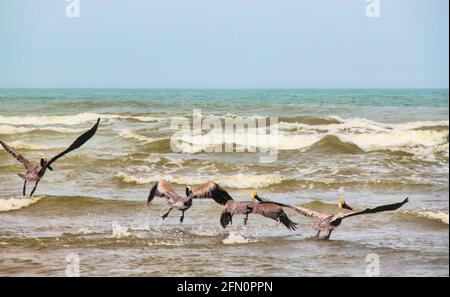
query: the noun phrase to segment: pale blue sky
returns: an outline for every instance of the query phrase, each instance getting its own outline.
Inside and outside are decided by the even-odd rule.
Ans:
[[[119,87],[170,88],[399,88],[448,87],[449,75],[448,0],[380,0],[381,18],[368,18],[365,13],[366,0],[188,0],[81,0],[81,17],[77,19],[65,17],[66,0],[0,0],[0,87]]]

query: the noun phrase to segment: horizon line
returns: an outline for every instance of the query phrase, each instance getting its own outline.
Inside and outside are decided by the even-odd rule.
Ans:
[[[103,89],[130,90],[134,89],[149,90],[428,90],[449,90],[449,86],[445,87],[0,87],[0,90],[11,89],[75,89],[73,90],[81,89]]]

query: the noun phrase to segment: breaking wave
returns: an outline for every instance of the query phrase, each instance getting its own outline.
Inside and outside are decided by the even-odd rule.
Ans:
[[[120,225],[120,224],[116,222],[112,224],[112,232],[111,237],[113,238],[120,239],[118,238],[128,237],[131,235],[128,231],[128,228]]]
[[[279,150],[296,150],[314,147],[326,148],[329,152],[349,152],[353,153],[381,151],[385,150],[397,152],[405,152],[420,157],[427,157],[431,153],[437,153],[442,152],[448,154],[448,131],[422,130],[407,130],[401,131],[347,134],[343,133],[329,134],[325,133],[319,134],[305,134],[301,135],[295,134],[265,135],[237,133],[230,135],[224,135],[219,133],[195,136],[186,136],[180,137],[172,142],[176,149],[184,153],[191,152],[200,152],[206,149],[230,144],[245,148],[251,151],[257,152],[256,148],[266,151],[272,150],[276,148]],[[169,144],[168,140],[165,145]]]
[[[16,198],[10,197],[12,198],[0,199],[0,212],[4,212],[8,211],[17,210],[22,208],[27,207],[39,201],[42,197],[28,198]]]
[[[149,122],[166,121],[178,118],[176,117],[161,117],[138,115],[105,114],[93,113],[81,113],[73,115],[65,115],[43,116],[0,116],[0,124],[42,126],[59,124],[60,125],[76,125],[94,122],[99,118],[100,118],[112,121],[117,120],[132,120],[144,122]]]
[[[231,232],[222,242],[225,244],[241,244],[253,242],[241,235]]]
[[[413,215],[417,217],[435,221],[448,225],[449,223],[449,214],[445,212],[441,211],[405,211],[404,213]]]
[[[279,174],[257,174],[253,175],[245,174],[238,174],[234,175],[214,175],[214,181],[226,187],[233,188],[240,188],[244,189],[251,188],[262,188],[281,183],[283,180]],[[199,185],[211,179],[211,176],[195,176],[173,175],[163,175],[157,174],[147,177],[137,177],[123,172],[119,172],[115,175],[121,182],[129,184],[148,184],[156,182],[162,179],[164,179],[172,183],[180,185]]]
[[[32,150],[42,150],[61,149],[65,147],[53,147],[36,144],[24,143],[20,141],[14,141],[9,143],[8,144],[8,145],[15,149]],[[4,150],[4,148],[0,146],[0,151]]]
[[[83,131],[82,129],[78,129],[59,127],[17,127],[9,125],[0,125],[0,135],[11,135],[20,134],[38,131],[47,132],[52,132],[68,134],[71,133],[79,133]]]

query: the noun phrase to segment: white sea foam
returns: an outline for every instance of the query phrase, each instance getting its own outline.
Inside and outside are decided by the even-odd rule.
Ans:
[[[148,184],[156,182],[162,179],[166,180],[169,182],[181,185],[199,185],[208,180],[213,180],[223,186],[234,188],[262,188],[281,183],[283,178],[278,174],[262,174],[258,175],[248,174],[224,175],[202,176],[171,175],[152,174],[152,176],[144,177],[139,177],[123,172],[118,172],[116,176],[123,182],[127,183],[142,184]]]
[[[149,143],[165,139],[163,138],[156,138],[148,137],[132,132],[129,130],[123,130],[118,134],[125,139],[131,139],[140,141],[145,143]]]
[[[68,125],[74,125],[86,123],[96,121],[99,117],[106,118],[116,118],[116,115],[103,115],[92,113],[81,113],[76,115],[54,116],[0,116],[0,124],[21,125],[42,126],[59,124]]]
[[[94,233],[94,231],[93,231],[88,227],[83,227],[79,229],[72,234],[82,235],[86,235]]]
[[[145,122],[149,122],[168,121],[174,119],[181,118],[179,117],[165,117],[143,116],[122,115],[116,114],[109,114],[87,113],[81,113],[72,115],[50,116],[0,116],[0,124],[19,125],[23,125],[42,126],[59,124],[62,125],[76,125],[88,123],[96,121],[99,118],[106,119],[111,121],[118,120],[124,120],[131,119],[140,121]]]
[[[363,128],[369,130],[377,131],[390,130],[398,130],[402,131],[407,130],[411,130],[428,127],[433,127],[438,126],[449,127],[449,121],[421,121],[401,123],[384,123],[378,122],[364,118],[356,118],[344,119],[337,116],[332,116],[328,118],[341,122],[338,124],[321,125],[315,126],[323,129],[327,129],[331,131],[335,131],[340,129]]]
[[[27,207],[39,201],[42,197],[26,198],[14,198],[10,197],[12,198],[0,199],[0,212],[4,212],[8,211],[17,210],[22,208]]]
[[[410,149],[419,147],[426,148],[439,146],[445,142],[448,135],[448,131],[418,130],[410,130],[406,131],[397,131],[390,133],[379,133],[371,134],[367,133],[357,134],[337,134],[341,141],[355,144],[362,149],[366,151],[370,151],[387,149],[402,150],[409,152]],[[410,150],[412,151],[414,154],[414,150]]]
[[[204,135],[192,136],[184,135],[178,138],[172,143],[179,151],[186,152],[197,152],[220,145],[233,144],[243,147],[255,147],[264,149],[268,149],[276,143],[278,150],[292,150],[308,148],[328,136],[335,136],[342,142],[356,145],[362,150],[368,152],[382,150],[402,151],[419,156],[425,156],[435,152],[434,148],[440,148],[436,151],[448,151],[448,146],[441,147],[448,142],[448,131],[424,130],[382,130],[384,131],[357,133],[340,132],[330,133],[314,133],[296,134],[280,133],[277,135],[265,135],[237,133],[234,135],[223,135],[219,133],[209,133]]]
[[[115,222],[112,225],[112,237],[117,239],[120,238],[127,237],[131,235],[128,231],[128,228],[120,225],[119,223]]]
[[[252,242],[250,240],[246,238],[241,235],[231,232],[222,242],[225,244],[240,244]]]
[[[404,211],[404,213],[411,214],[412,214],[418,217],[436,221],[438,221],[444,224],[449,224],[449,214],[445,212],[441,211]]]
[[[62,133],[79,133],[83,131],[82,129],[78,129],[59,127],[45,126],[47,127],[19,127],[8,125],[0,125],[0,134],[5,135],[12,135],[16,134],[27,133],[41,130],[42,131],[50,131]]]
[[[24,142],[18,141],[15,141],[8,143],[9,146],[15,149],[35,150],[44,150],[57,149],[61,149],[64,147],[53,147],[36,144],[22,143]],[[4,150],[4,148],[0,146],[0,151],[3,150]]]

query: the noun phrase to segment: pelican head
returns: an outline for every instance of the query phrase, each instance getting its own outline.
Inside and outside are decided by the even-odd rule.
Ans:
[[[258,196],[257,192],[256,191],[252,191],[250,194],[251,197],[253,201],[257,201],[259,197]]]
[[[338,207],[343,209],[352,210],[354,209],[352,208],[348,205],[344,199],[339,199],[338,203]]]
[[[188,185],[186,187],[186,197],[189,197],[192,193],[191,187]]]

